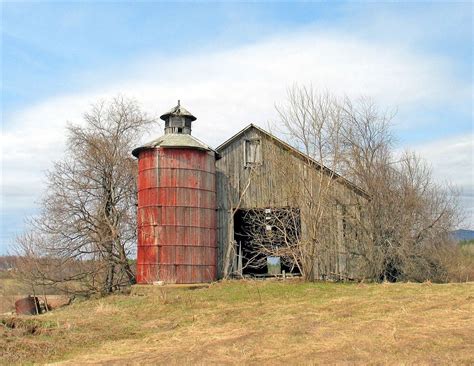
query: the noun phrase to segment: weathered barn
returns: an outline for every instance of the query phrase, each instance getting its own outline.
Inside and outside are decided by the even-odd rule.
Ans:
[[[350,278],[355,276],[357,261],[349,254],[347,249],[352,243],[355,233],[350,230],[348,216],[355,217],[360,215],[360,205],[366,200],[366,195],[361,189],[342,177],[261,128],[251,124],[232,137],[217,148],[220,158],[216,163],[218,215],[218,253],[219,275],[223,275],[225,271],[225,262],[230,260],[231,272],[237,271],[241,274],[261,272],[253,268],[244,268],[246,263],[239,263],[239,255],[245,257],[254,238],[245,233],[246,220],[253,220],[256,216],[251,214],[262,210],[267,219],[283,211],[296,212],[300,232],[298,236],[300,241],[315,241],[309,237],[313,231],[309,227],[314,219],[314,207],[320,203],[317,214],[323,214],[325,230],[316,230],[320,233],[325,232],[314,263],[314,278]],[[228,243],[232,243],[236,246],[235,250],[228,250]],[[225,258],[231,252],[230,259]]]
[[[360,217],[360,206],[366,198],[365,193],[355,185],[261,128],[251,124],[219,146],[215,151],[203,143],[191,136],[191,124],[196,118],[179,105],[161,117],[165,122],[165,136],[134,150],[133,155],[139,158],[138,195],[138,247],[137,270],[139,283],[148,283],[160,280],[179,283],[206,282],[228,275],[262,275],[269,272],[271,259],[278,264],[277,273],[283,270],[299,274],[300,270],[294,263],[291,251],[278,250],[282,243],[271,243],[270,247],[277,248],[274,253],[259,252],[256,256],[255,244],[260,231],[247,229],[262,226],[264,242],[277,237],[278,225],[282,224],[283,217],[291,217],[291,230],[284,229],[286,245],[292,248],[290,241],[309,243],[309,248],[315,246],[311,267],[311,278],[341,278],[353,277],[357,266],[348,249],[354,239],[347,217]],[[278,256],[280,252],[289,259],[280,263]],[[323,229],[314,227],[316,220]],[[314,238],[316,232],[325,234]]]

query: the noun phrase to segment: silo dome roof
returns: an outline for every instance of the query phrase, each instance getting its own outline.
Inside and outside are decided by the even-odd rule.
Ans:
[[[191,135],[187,134],[166,134],[162,136],[133,150],[132,153],[136,158],[141,150],[160,147],[169,148],[187,148],[203,150],[216,152],[210,147]]]

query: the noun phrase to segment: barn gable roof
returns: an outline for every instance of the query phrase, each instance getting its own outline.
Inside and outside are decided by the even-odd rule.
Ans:
[[[267,131],[260,127],[254,124],[250,124],[220,145],[215,149],[219,154],[235,141],[242,137],[248,130],[255,129],[262,135],[272,141],[281,148],[287,151],[296,157],[309,164],[317,169],[321,169],[333,178],[341,183],[361,196],[368,198],[370,196],[363,189],[329,168],[319,163],[319,162],[290,145]]]

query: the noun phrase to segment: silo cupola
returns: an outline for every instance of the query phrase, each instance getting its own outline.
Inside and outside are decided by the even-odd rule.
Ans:
[[[191,134],[191,129],[192,122],[196,120],[196,117],[180,105],[180,101],[178,99],[178,104],[173,108],[169,111],[161,116],[160,118],[165,121],[165,134]]]

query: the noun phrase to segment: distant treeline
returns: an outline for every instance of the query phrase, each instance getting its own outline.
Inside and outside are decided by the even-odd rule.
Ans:
[[[0,271],[3,271],[15,268],[18,260],[18,256],[7,255],[5,256],[0,256]]]

